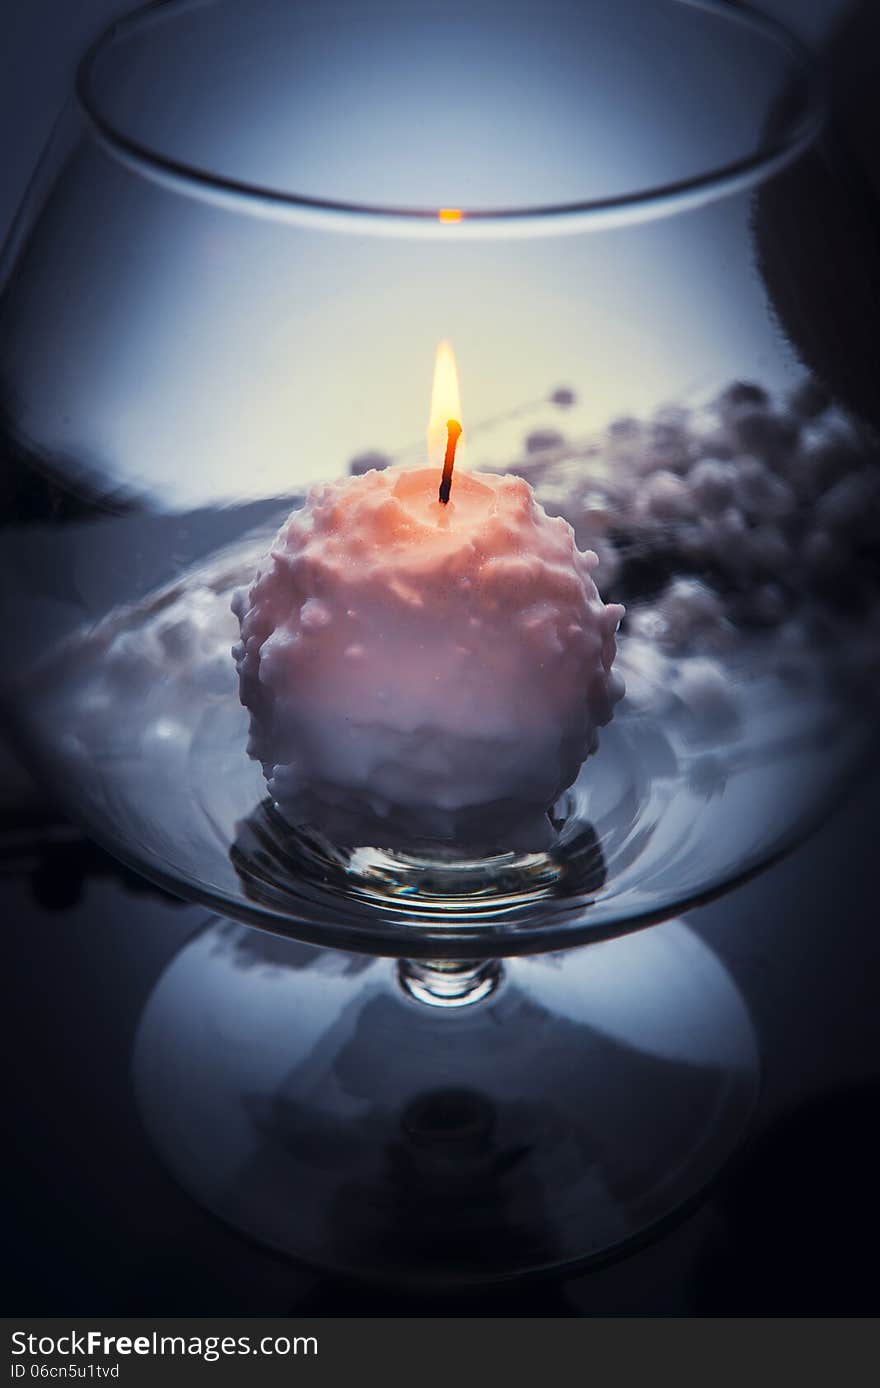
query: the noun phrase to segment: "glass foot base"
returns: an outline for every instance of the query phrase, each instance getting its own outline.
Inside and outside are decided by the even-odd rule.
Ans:
[[[642,1235],[702,1190],[737,1145],[755,1104],[759,1067],[753,1028],[740,994],[716,956],[679,921],[570,952],[469,967],[469,985],[453,1004],[438,1005],[431,973],[386,959],[320,950],[218,920],[182,948],[157,984],[143,1015],[136,1043],[135,1076],[141,1111],[155,1147],[185,1190],[231,1225],[272,1248],[324,1268],[392,1282],[443,1284],[487,1282],[594,1259]]]

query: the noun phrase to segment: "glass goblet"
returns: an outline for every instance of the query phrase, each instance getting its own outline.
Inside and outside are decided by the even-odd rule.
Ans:
[[[640,0],[534,7],[480,0],[417,16],[397,4],[219,2],[151,7],[107,31],[81,63],[75,100],[45,154],[6,251],[0,305],[0,379],[9,496],[3,563],[4,622],[17,636],[2,688],[19,743],[52,792],[106,846],[149,878],[220,913],[171,963],[143,1015],[134,1065],[148,1131],[187,1190],[235,1226],[284,1251],[337,1268],[395,1278],[485,1280],[568,1264],[617,1249],[672,1214],[702,1189],[739,1139],[756,1099],[757,1049],[745,1005],[723,967],[672,914],[744,878],[800,840],[844,790],[870,745],[870,693],[877,668],[876,447],[862,396],[837,376],[821,318],[810,317],[810,276],[785,241],[792,196],[835,217],[854,256],[864,234],[822,146],[819,82],[795,43],[777,28],[729,5]],[[252,756],[232,650],[239,637],[234,595],[252,583],[280,525],[315,485],[374,468],[424,466],[427,393],[437,342],[458,347],[468,469],[524,476],[547,511],[569,519],[605,599],[626,604],[617,664],[628,690],[575,779],[546,807],[544,843],[523,847],[513,833],[484,852],[440,832],[405,843],[356,815],[343,833],[292,814]]]

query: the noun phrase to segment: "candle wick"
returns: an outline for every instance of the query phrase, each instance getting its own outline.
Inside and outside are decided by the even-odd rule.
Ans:
[[[447,440],[445,456],[439,491],[439,502],[445,505],[449,502],[457,443],[462,432],[462,426],[456,419],[449,419],[447,423]]]

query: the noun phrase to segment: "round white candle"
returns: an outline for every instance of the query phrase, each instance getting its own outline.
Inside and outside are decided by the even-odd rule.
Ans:
[[[570,524],[547,516],[527,482],[514,476],[457,473],[448,506],[438,501],[438,471],[427,469],[374,471],[313,489],[302,508],[287,518],[251,588],[235,595],[242,639],[234,650],[242,701],[251,713],[250,753],[262,762],[272,796],[289,821],[315,825],[337,842],[396,847],[428,841],[466,849],[542,848],[552,836],[546,812],[576,776],[624,689],[612,667],[622,607],[603,603],[592,577],[596,555],[578,550]]]

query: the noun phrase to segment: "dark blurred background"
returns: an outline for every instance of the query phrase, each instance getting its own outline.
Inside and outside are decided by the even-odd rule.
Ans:
[[[514,1289],[424,1300],[339,1282],[261,1251],[225,1229],[178,1191],[149,1148],[134,1107],[128,1070],[135,1027],[148,994],[173,952],[207,919],[203,909],[171,902],[126,873],[68,825],[0,742],[0,905],[6,950],[4,1018],[7,1023],[5,1093],[7,1312],[34,1314],[601,1315],[874,1315],[880,1308],[874,1253],[880,1229],[880,914],[875,903],[880,777],[874,773],[812,841],[751,884],[686,918],[730,966],[752,1008],[764,1057],[765,1087],[751,1140],[699,1208],[650,1245],[598,1270]],[[131,7],[123,0],[7,0],[0,72],[0,234],[5,232],[70,82],[77,54],[104,24]],[[787,23],[826,57],[832,74],[833,128],[847,176],[875,219],[880,205],[880,16],[871,0],[767,0],[759,7]],[[860,335],[866,352],[845,354],[851,376],[837,388],[876,421],[879,393],[872,357],[878,324],[864,322],[857,280],[850,303],[821,300],[822,332],[807,334],[785,259],[762,267],[786,332],[829,343],[827,360],[809,363],[834,380],[834,344],[843,333]],[[846,227],[800,212],[817,192],[788,185],[792,253],[820,280],[827,257],[846,264]]]

